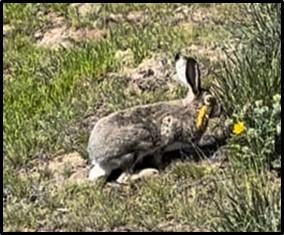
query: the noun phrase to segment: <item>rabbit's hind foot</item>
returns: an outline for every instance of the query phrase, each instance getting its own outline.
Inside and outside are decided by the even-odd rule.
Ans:
[[[141,170],[139,173],[135,174],[125,173],[127,172],[122,173],[116,181],[119,184],[127,184],[131,182],[135,182],[141,180],[145,180],[148,178],[154,177],[158,175],[159,175],[159,170],[158,170],[154,168],[148,168]]]

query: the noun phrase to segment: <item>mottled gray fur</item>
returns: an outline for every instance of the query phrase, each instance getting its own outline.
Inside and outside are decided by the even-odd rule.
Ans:
[[[125,172],[129,169],[140,159],[147,155],[152,154],[156,158],[158,163],[161,159],[160,157],[163,152],[183,147],[190,146],[197,143],[206,129],[209,118],[220,115],[220,105],[209,91],[200,89],[200,81],[199,72],[190,73],[189,70],[199,71],[197,62],[193,59],[178,55],[176,57],[176,67],[178,71],[178,79],[188,83],[189,90],[187,96],[182,99],[155,103],[153,104],[138,106],[110,114],[109,116],[104,117],[98,121],[93,129],[89,139],[88,148],[89,156],[95,166],[91,171],[89,178],[94,180],[101,176],[107,176],[113,169],[122,168]],[[208,109],[208,118],[205,119],[201,127],[197,128],[195,123],[199,110],[205,104]],[[194,74],[194,77],[188,77],[188,74]]]

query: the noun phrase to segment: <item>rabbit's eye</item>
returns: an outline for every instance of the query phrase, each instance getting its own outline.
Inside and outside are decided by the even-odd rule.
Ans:
[[[204,101],[205,105],[210,105],[214,104],[215,100],[215,98],[211,95],[207,95],[204,97]]]

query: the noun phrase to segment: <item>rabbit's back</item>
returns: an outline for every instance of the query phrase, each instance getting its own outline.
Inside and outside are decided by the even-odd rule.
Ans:
[[[93,129],[89,141],[88,150],[91,160],[95,160],[96,162],[100,162],[106,159],[113,158],[127,153],[143,151],[146,149],[154,149],[160,144],[161,138],[161,125],[163,118],[171,116],[178,116],[181,109],[175,102],[161,102],[153,105],[138,106],[130,109],[120,111],[109,115],[99,120]]]
[[[148,143],[149,147],[153,147],[153,135],[149,132],[147,127],[142,124],[138,124],[134,125],[132,124],[127,126],[114,126],[100,129],[100,126],[96,126],[93,130],[90,137],[89,142],[88,149],[91,159],[100,162],[105,159],[110,158],[137,151],[139,150],[141,142],[144,140],[144,142]]]

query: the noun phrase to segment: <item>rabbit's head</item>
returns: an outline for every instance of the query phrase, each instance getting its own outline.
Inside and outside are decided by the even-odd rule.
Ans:
[[[207,108],[207,114],[209,118],[220,117],[222,110],[222,106],[217,100],[215,96],[208,90],[201,87],[201,82],[199,65],[195,59],[191,57],[182,56],[179,52],[175,57],[175,65],[177,74],[177,78],[179,82],[188,87],[188,91],[186,99],[186,102],[197,105],[199,107],[203,107],[203,106]]]

